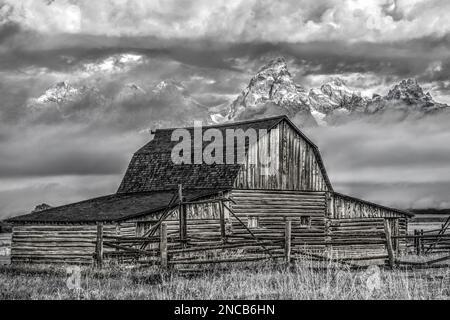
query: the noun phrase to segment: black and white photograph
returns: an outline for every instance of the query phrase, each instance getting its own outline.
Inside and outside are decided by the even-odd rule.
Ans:
[[[260,316],[281,317],[280,300],[450,300],[450,1],[441,0],[0,0],[0,302],[15,300],[135,300],[171,302],[164,311],[171,319]]]

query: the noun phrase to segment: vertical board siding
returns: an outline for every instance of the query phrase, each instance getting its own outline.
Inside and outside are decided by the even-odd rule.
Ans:
[[[389,209],[378,206],[362,201],[348,197],[343,196],[333,193],[332,195],[334,204],[333,213],[332,217],[336,219],[355,218],[362,218],[395,217],[399,218],[401,217],[405,217],[405,215]]]
[[[249,146],[246,156],[246,161],[240,170],[234,183],[234,187],[238,189],[294,190],[317,191],[326,191],[328,190],[323,173],[316,158],[314,147],[301,136],[287,123],[283,121],[265,135],[259,139],[258,143]],[[272,164],[274,170],[270,172],[259,160],[273,157],[272,161],[276,161]],[[264,163],[268,163],[265,159]]]
[[[10,255],[11,241],[11,233],[0,233],[0,256],[4,257]]]

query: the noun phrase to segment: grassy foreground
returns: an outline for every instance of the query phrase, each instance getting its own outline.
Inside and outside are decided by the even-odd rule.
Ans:
[[[228,269],[210,268],[192,273],[168,272],[162,273],[155,267],[108,266],[101,270],[88,267],[81,268],[79,280],[79,289],[69,288],[67,284],[69,277],[65,266],[41,266],[29,265],[0,267],[0,300],[11,299],[450,299],[450,269],[404,270],[387,270],[374,267],[351,270],[341,266],[329,265],[318,265],[311,262],[302,261],[295,263],[288,271],[285,266],[266,263],[229,267]]]

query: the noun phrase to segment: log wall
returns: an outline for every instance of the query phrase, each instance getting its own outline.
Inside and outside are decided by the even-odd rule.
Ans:
[[[315,249],[322,250],[325,246],[325,220],[326,204],[324,192],[275,191],[259,190],[232,190],[231,197],[236,203],[231,205],[232,209],[244,224],[248,225],[248,220],[256,217],[258,226],[250,230],[261,240],[278,240],[283,239],[284,235],[285,221],[288,219],[292,221],[292,251],[300,250],[307,246],[311,249]],[[232,223],[232,235],[243,235],[248,233],[242,225],[235,218],[231,217]]]
[[[187,228],[186,241],[185,245],[191,248],[196,246],[203,247],[254,241],[247,249],[242,249],[240,254],[254,253],[258,254],[268,250],[275,254],[283,250],[286,221],[291,220],[291,246],[293,255],[306,251],[326,252],[343,257],[354,257],[385,255],[384,220],[388,220],[392,235],[406,235],[407,223],[405,216],[386,208],[372,207],[368,203],[346,198],[326,192],[235,189],[222,196],[230,198],[234,201],[226,201],[224,206],[214,197],[199,199],[200,203],[190,203],[185,205]],[[68,263],[92,263],[97,229],[96,224],[26,224],[13,226],[11,257],[13,262]],[[104,234],[127,237],[144,235],[148,229],[156,224],[164,211],[118,223],[104,224]],[[167,227],[168,249],[180,249],[180,238],[179,207],[173,207],[165,220]],[[397,241],[394,246],[399,252],[404,250],[405,244],[403,240]],[[159,244],[155,241],[145,248],[158,250]],[[266,244],[262,246],[254,245],[255,237]],[[105,246],[105,253],[115,250]],[[218,250],[223,254],[231,255],[234,253]]]
[[[386,251],[385,245],[375,243],[380,241],[378,234],[384,234],[384,221],[387,220],[392,236],[406,235],[408,226],[407,216],[396,211],[364,201],[334,193],[330,194],[328,206],[329,210],[329,217],[331,225],[331,233],[333,243],[337,239],[336,235],[343,237],[342,246],[333,246],[333,250],[336,254],[352,256],[371,254],[375,254]],[[345,247],[345,242],[351,242],[351,234],[357,235],[353,238],[363,241],[356,236],[366,234],[368,240],[366,245],[358,245],[352,244]],[[394,241],[394,247],[399,253],[406,252],[406,239],[394,240]]]
[[[97,228],[96,224],[27,224],[13,226],[12,242],[11,249],[11,263],[59,263],[88,264],[93,262],[93,254],[95,250],[95,242],[97,235]],[[121,224],[104,224],[104,235],[135,235],[135,224],[125,223]],[[105,248],[105,252],[113,249]]]
[[[345,202],[346,212],[339,211],[335,218],[333,208],[335,197],[330,193],[322,192],[283,191],[235,189],[225,196],[229,196],[234,202],[227,203],[236,216],[236,218],[225,209],[225,223],[228,242],[240,241],[253,239],[247,228],[261,241],[279,241],[284,239],[285,226],[286,220],[291,220],[292,226],[292,255],[304,250],[330,253],[336,256],[350,258],[354,257],[381,256],[386,254],[384,226],[384,220],[388,220],[392,235],[406,235],[407,222],[405,216],[385,209],[373,208],[367,203],[360,204],[355,200],[339,199]],[[218,202],[187,206],[187,235],[190,245],[213,245],[221,243],[220,206]],[[176,208],[166,220],[169,238],[175,242],[179,237],[179,224],[178,211]],[[405,240],[396,240],[394,247],[400,252],[405,251],[406,245]],[[265,246],[277,251],[281,244]],[[154,217],[149,222],[152,226],[155,222]],[[258,248],[262,252],[264,248]],[[341,205],[337,204],[338,209]]]
[[[284,240],[285,224],[287,219],[292,220],[292,247],[293,253],[297,250],[304,250],[306,245],[311,250],[323,250],[325,246],[325,213],[326,209],[325,192],[319,192],[249,190],[234,190],[223,196],[232,198],[236,203],[229,201],[224,203],[232,210],[236,217],[224,206],[224,221],[225,233],[228,243],[241,242],[247,240],[251,241],[255,238],[248,232],[249,219],[257,218],[257,226],[249,228],[259,241],[277,241]],[[188,245],[196,246],[215,245],[223,243],[221,237],[220,202],[193,204],[186,205]],[[164,221],[167,225],[167,233],[170,246],[176,246],[175,242],[179,239],[179,211],[176,207]],[[158,216],[154,214],[151,218],[143,217],[138,223],[138,235],[143,235],[147,229],[155,224]],[[275,247],[281,248],[283,244],[279,244]]]
[[[384,218],[352,218],[350,219],[331,219],[331,241],[333,242],[332,251],[333,256],[340,258],[363,257],[379,256],[386,255],[384,224]]]

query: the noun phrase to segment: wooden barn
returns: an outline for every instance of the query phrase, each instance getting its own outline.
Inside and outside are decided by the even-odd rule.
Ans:
[[[285,116],[264,119],[205,127],[201,128],[200,134],[212,129],[215,135],[222,133],[224,137],[230,132],[246,132],[250,129],[265,133],[257,136],[256,140],[248,139],[241,145],[234,140],[233,157],[243,153],[243,161],[231,163],[227,161],[208,163],[194,159],[196,151],[205,151],[210,143],[202,141],[198,146],[193,140],[191,159],[182,163],[174,163],[172,153],[181,140],[172,138],[176,129],[161,129],[156,131],[153,139],[134,154],[117,193],[16,217],[9,220],[13,225],[11,256],[12,262],[42,262],[91,263],[98,243],[98,225],[102,225],[102,237],[138,239],[158,235],[158,228],[163,220],[169,240],[178,240],[186,246],[213,246],[226,243],[230,249],[238,240],[281,241],[286,237],[286,221],[289,221],[289,237],[292,255],[309,250],[318,254],[329,253],[344,257],[381,256],[386,254],[386,243],[383,237],[387,229],[393,237],[392,246],[396,252],[403,252],[405,243],[396,239],[394,235],[406,235],[409,213],[369,202],[335,192],[329,179],[318,148]],[[113,256],[122,246],[110,246],[104,248],[104,254]],[[269,244],[260,246],[265,250],[278,250]],[[217,148],[213,155],[225,158],[230,153],[217,154]],[[185,132],[195,134],[196,128],[186,128]],[[151,249],[150,245],[135,250]],[[270,156],[270,164],[264,159]]]

